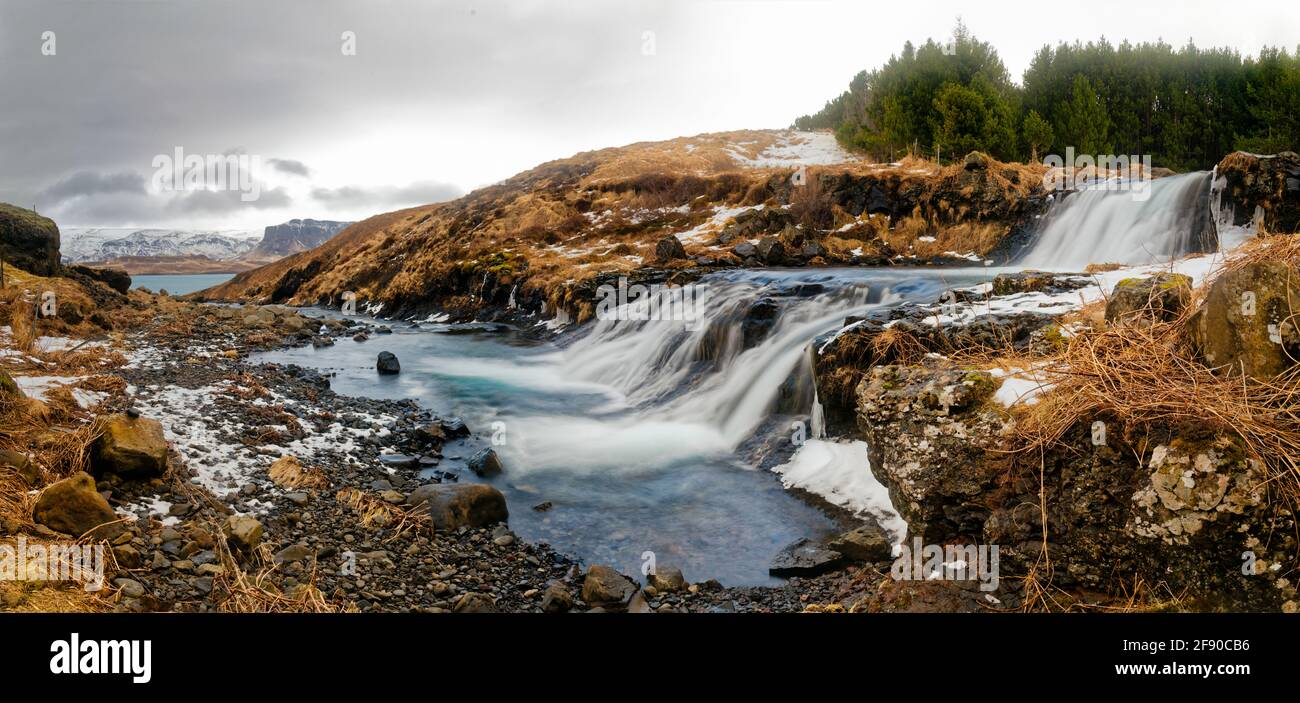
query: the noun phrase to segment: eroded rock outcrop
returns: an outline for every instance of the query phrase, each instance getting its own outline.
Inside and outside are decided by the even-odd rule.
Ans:
[[[1224,272],[1212,283],[1204,302],[1188,322],[1188,331],[1191,342],[1206,365],[1231,373],[1242,373],[1260,379],[1271,378],[1291,367],[1300,356],[1300,337],[1293,315],[1300,311],[1300,281],[1285,263],[1270,261],[1249,264]]]
[[[974,542],[999,545],[1004,576],[1042,567],[1045,547],[1050,557],[1052,583],[1057,587],[1104,590],[1121,583],[1166,584],[1172,592],[1185,594],[1194,607],[1275,610],[1296,598],[1295,586],[1284,575],[1249,565],[1283,563],[1295,553],[1294,518],[1285,500],[1269,495],[1264,473],[1234,437],[1197,434],[1196,428],[1163,429],[1155,427],[1127,436],[1123,424],[1105,415],[1079,422],[1041,452],[1016,453],[1010,434],[1016,420],[999,404],[987,402],[997,383],[984,372],[967,371],[933,358],[921,366],[885,366],[872,369],[859,386],[858,420],[871,449],[871,470],[889,488],[892,501],[915,534],[928,543]]]

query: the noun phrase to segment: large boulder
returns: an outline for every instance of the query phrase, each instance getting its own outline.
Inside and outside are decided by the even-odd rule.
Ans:
[[[1162,272],[1148,277],[1125,278],[1117,283],[1108,299],[1105,311],[1105,320],[1111,324],[1147,324],[1153,321],[1174,321],[1190,303],[1192,295],[1192,278],[1182,274]]]
[[[504,495],[496,488],[483,484],[429,484],[418,488],[408,496],[406,502],[412,507],[426,505],[436,529],[453,530],[462,527],[479,527],[508,520],[508,510]]]
[[[1282,152],[1275,155],[1259,155],[1242,152],[1236,152],[1225,157],[1216,168],[1217,181],[1213,186],[1214,197],[1218,198],[1219,211],[1228,225],[1245,225],[1258,220],[1271,231],[1291,233],[1300,228],[1300,156],[1293,152]]]
[[[398,359],[392,352],[384,351],[379,353],[377,360],[376,367],[377,372],[382,375],[392,375],[400,373],[400,364]]]
[[[53,220],[39,215],[33,211],[0,202],[0,255],[7,265],[16,266],[27,272],[42,276],[53,276],[60,272],[60,236],[58,228]]]
[[[56,531],[76,537],[89,533],[96,539],[109,539],[121,533],[121,525],[115,523],[119,518],[103,496],[97,491],[94,478],[83,472],[48,486],[39,496],[33,509],[33,519],[38,523]]]
[[[1293,358],[1300,358],[1300,336],[1291,315],[1300,311],[1300,279],[1284,263],[1273,261],[1249,264],[1223,273],[1212,284],[1204,302],[1188,322],[1188,331],[1194,347],[1206,364],[1233,373],[1242,373],[1258,379],[1271,378],[1291,367]]]
[[[125,478],[151,478],[163,475],[166,469],[168,446],[161,424],[157,420],[121,414],[107,416],[103,419],[102,432],[92,445],[90,459],[93,472],[97,475],[109,473]]]

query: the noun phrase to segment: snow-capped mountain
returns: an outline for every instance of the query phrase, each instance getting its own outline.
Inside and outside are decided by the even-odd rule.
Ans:
[[[214,260],[229,260],[238,258],[251,251],[258,245],[262,232],[258,230],[197,230],[97,228],[66,228],[61,230],[61,257],[65,263],[102,262],[124,257],[204,257]]]

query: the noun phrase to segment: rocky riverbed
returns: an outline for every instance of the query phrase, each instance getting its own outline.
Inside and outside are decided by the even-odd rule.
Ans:
[[[519,539],[509,529],[508,512],[546,507],[507,504],[499,492],[474,475],[495,461],[488,443],[458,418],[442,416],[409,400],[383,400],[337,395],[325,374],[298,366],[248,363],[247,352],[282,345],[353,344],[388,332],[386,326],[306,318],[290,307],[209,307],[148,295],[159,307],[159,324],[144,334],[94,346],[122,353],[125,363],[106,373],[122,380],[87,398],[76,419],[100,435],[88,448],[88,472],[57,481],[38,498],[34,525],[8,524],[7,531],[55,538],[92,529],[109,543],[115,564],[106,607],[127,611],[293,610],[426,612],[487,611],[776,612],[900,607],[873,594],[888,567],[888,547],[877,527],[855,535],[866,552],[793,549],[777,559],[793,577],[778,587],[727,588],[711,579],[692,584],[672,564],[659,564],[652,575],[625,575]],[[49,381],[35,396],[65,384],[77,390],[85,375]],[[965,606],[981,607],[973,593]]]

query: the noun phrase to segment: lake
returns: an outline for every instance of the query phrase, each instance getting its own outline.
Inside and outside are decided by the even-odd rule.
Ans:
[[[193,292],[217,285],[231,279],[236,274],[228,273],[210,274],[147,275],[132,275],[132,288],[147,288],[155,292],[164,289],[173,295],[181,295]]]

